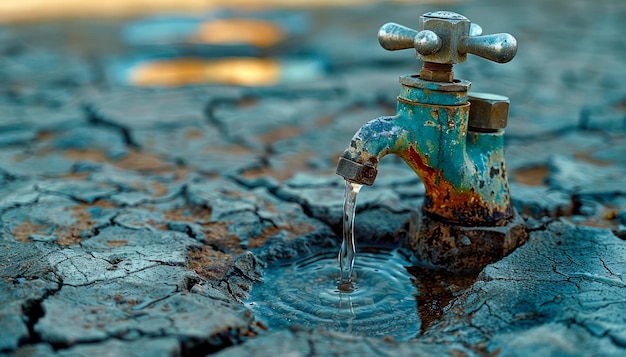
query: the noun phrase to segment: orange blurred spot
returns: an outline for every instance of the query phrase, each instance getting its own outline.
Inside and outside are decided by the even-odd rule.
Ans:
[[[153,61],[142,64],[131,70],[129,82],[137,86],[177,86],[195,84],[215,83],[235,85],[256,86],[264,86],[276,84],[280,76],[280,69],[277,61],[270,59],[246,58],[229,58],[209,61],[195,58],[180,58],[169,60]]]
[[[276,24],[266,21],[254,19],[220,19],[201,24],[196,34],[189,41],[196,43],[221,44],[248,44],[260,47],[269,47],[279,42],[284,39],[285,35],[282,29]]]

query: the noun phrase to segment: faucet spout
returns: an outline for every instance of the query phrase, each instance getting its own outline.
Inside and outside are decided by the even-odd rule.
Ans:
[[[348,181],[360,184],[371,186],[374,182],[377,175],[377,167],[380,160],[386,155],[390,153],[396,153],[401,143],[406,136],[406,132],[401,126],[396,123],[397,116],[384,116],[370,121],[360,128],[353,137],[349,146],[340,157],[336,173]]]

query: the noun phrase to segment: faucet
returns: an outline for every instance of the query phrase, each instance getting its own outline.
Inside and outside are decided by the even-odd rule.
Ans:
[[[447,10],[425,13],[419,19],[417,31],[394,23],[387,23],[379,29],[378,38],[381,46],[390,51],[414,48],[423,65],[418,75],[400,75],[401,90],[398,97],[396,114],[372,120],[359,129],[339,159],[336,173],[348,181],[364,185],[372,185],[377,175],[377,165],[385,155],[392,153],[401,157],[418,175],[425,187],[425,196],[421,211],[410,222],[409,246],[423,263],[438,268],[461,272],[474,272],[509,253],[528,238],[523,223],[511,203],[503,146],[504,130],[508,120],[509,98],[499,95],[484,93],[469,93],[470,81],[454,78],[453,64],[465,62],[468,52],[498,63],[505,63],[513,59],[517,51],[517,40],[509,34],[482,35],[482,28],[461,15]]]

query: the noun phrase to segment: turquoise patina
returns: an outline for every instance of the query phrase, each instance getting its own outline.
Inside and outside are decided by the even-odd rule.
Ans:
[[[468,125],[470,106],[468,99],[469,81],[458,81],[447,83],[425,81],[416,76],[401,76],[400,81],[402,87],[398,100],[396,115],[377,118],[364,125],[353,137],[350,147],[343,153],[342,158],[367,167],[372,171],[369,181],[343,174],[341,167],[337,172],[348,180],[372,185],[377,165],[384,155],[392,153],[401,157],[420,177],[426,188],[426,197],[422,210],[429,214],[451,223],[467,225],[504,225],[513,214],[510,199],[503,149],[503,129],[474,131]]]

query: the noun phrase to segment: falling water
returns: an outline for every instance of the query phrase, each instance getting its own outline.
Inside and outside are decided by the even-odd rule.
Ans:
[[[343,224],[343,242],[338,256],[341,274],[338,280],[336,251],[320,251],[311,255],[272,264],[264,270],[263,283],[255,286],[246,305],[255,312],[255,316],[271,329],[294,325],[298,325],[308,329],[322,328],[365,336],[390,336],[397,340],[406,340],[414,337],[419,333],[421,324],[417,308],[415,284],[407,269],[410,265],[410,258],[398,249],[366,248],[359,251],[359,260],[355,263],[356,246],[353,226],[357,197],[362,185],[346,182]]]
[[[343,241],[338,256],[339,264],[341,272],[339,286],[339,290],[349,291],[353,288],[351,286],[355,256],[356,246],[354,234],[354,221],[357,196],[363,185],[345,181],[345,187],[343,213]]]

